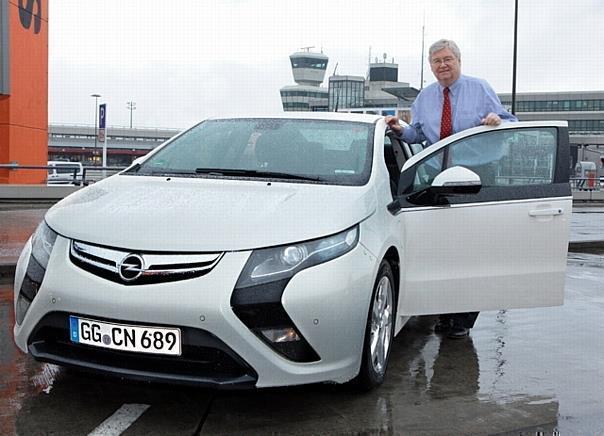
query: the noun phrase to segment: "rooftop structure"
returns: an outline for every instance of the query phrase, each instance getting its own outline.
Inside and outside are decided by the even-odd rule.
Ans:
[[[316,53],[310,52],[311,47],[306,47],[305,51],[293,53],[290,58],[294,80],[297,85],[283,87],[280,91],[284,111],[323,111],[327,110],[328,90],[320,86],[324,79],[328,61],[328,57],[322,53]]]
[[[404,100],[399,98],[388,90],[405,89],[409,88],[409,83],[403,82],[398,82],[398,64],[395,63],[393,58],[390,63],[386,61],[387,56],[384,52],[382,63],[376,57],[375,62],[369,64],[368,80],[365,87],[365,107],[387,107],[394,106],[409,107],[413,100],[416,94],[409,100]]]
[[[100,164],[101,160],[103,143],[97,141],[95,148],[94,126],[78,125],[51,125],[49,126],[48,145],[48,160],[64,160],[81,162],[86,165]],[[176,129],[166,129],[111,127],[107,132],[107,166],[125,166],[130,164],[134,159],[147,153],[180,131]]]

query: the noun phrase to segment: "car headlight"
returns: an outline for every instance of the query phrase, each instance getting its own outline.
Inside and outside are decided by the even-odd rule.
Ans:
[[[340,233],[319,239],[264,249],[254,250],[243,269],[231,298],[231,305],[235,314],[249,329],[274,350],[286,358],[296,362],[319,362],[320,357],[304,337],[285,310],[281,302],[283,292],[290,278],[303,269],[329,261],[345,254],[353,249],[359,241],[359,224]]]
[[[334,259],[352,250],[359,241],[359,226],[357,225],[340,233],[323,238],[304,242],[263,249],[254,250],[243,270],[238,280],[236,288],[243,288],[290,278],[302,270]]]
[[[57,235],[43,220],[36,230],[32,237],[32,255],[43,268],[46,269]]]
[[[19,326],[21,324],[30,306],[37,294],[43,280],[51,253],[58,235],[45,224],[44,220],[38,227],[33,235],[31,240],[32,248],[25,275],[21,284],[16,307],[16,321]]]

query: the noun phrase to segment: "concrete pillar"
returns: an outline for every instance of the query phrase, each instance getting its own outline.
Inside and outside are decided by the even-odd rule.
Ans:
[[[0,163],[17,163],[21,165],[46,165],[48,153],[48,0],[0,0]],[[46,172],[38,170],[0,170],[0,183],[45,183]]]

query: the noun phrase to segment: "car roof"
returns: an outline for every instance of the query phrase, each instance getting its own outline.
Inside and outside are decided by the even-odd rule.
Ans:
[[[332,112],[288,112],[269,115],[258,115],[223,117],[216,117],[206,118],[209,120],[244,119],[297,119],[343,121],[348,121],[366,123],[370,123],[372,124],[383,117],[379,115]]]
[[[48,160],[47,165],[62,166],[81,166],[81,163],[79,162],[58,161],[49,161]]]

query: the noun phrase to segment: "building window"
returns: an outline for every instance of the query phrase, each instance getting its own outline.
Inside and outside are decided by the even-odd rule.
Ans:
[[[293,68],[309,68],[316,69],[325,70],[327,65],[327,60],[308,58],[291,58],[291,64]]]

